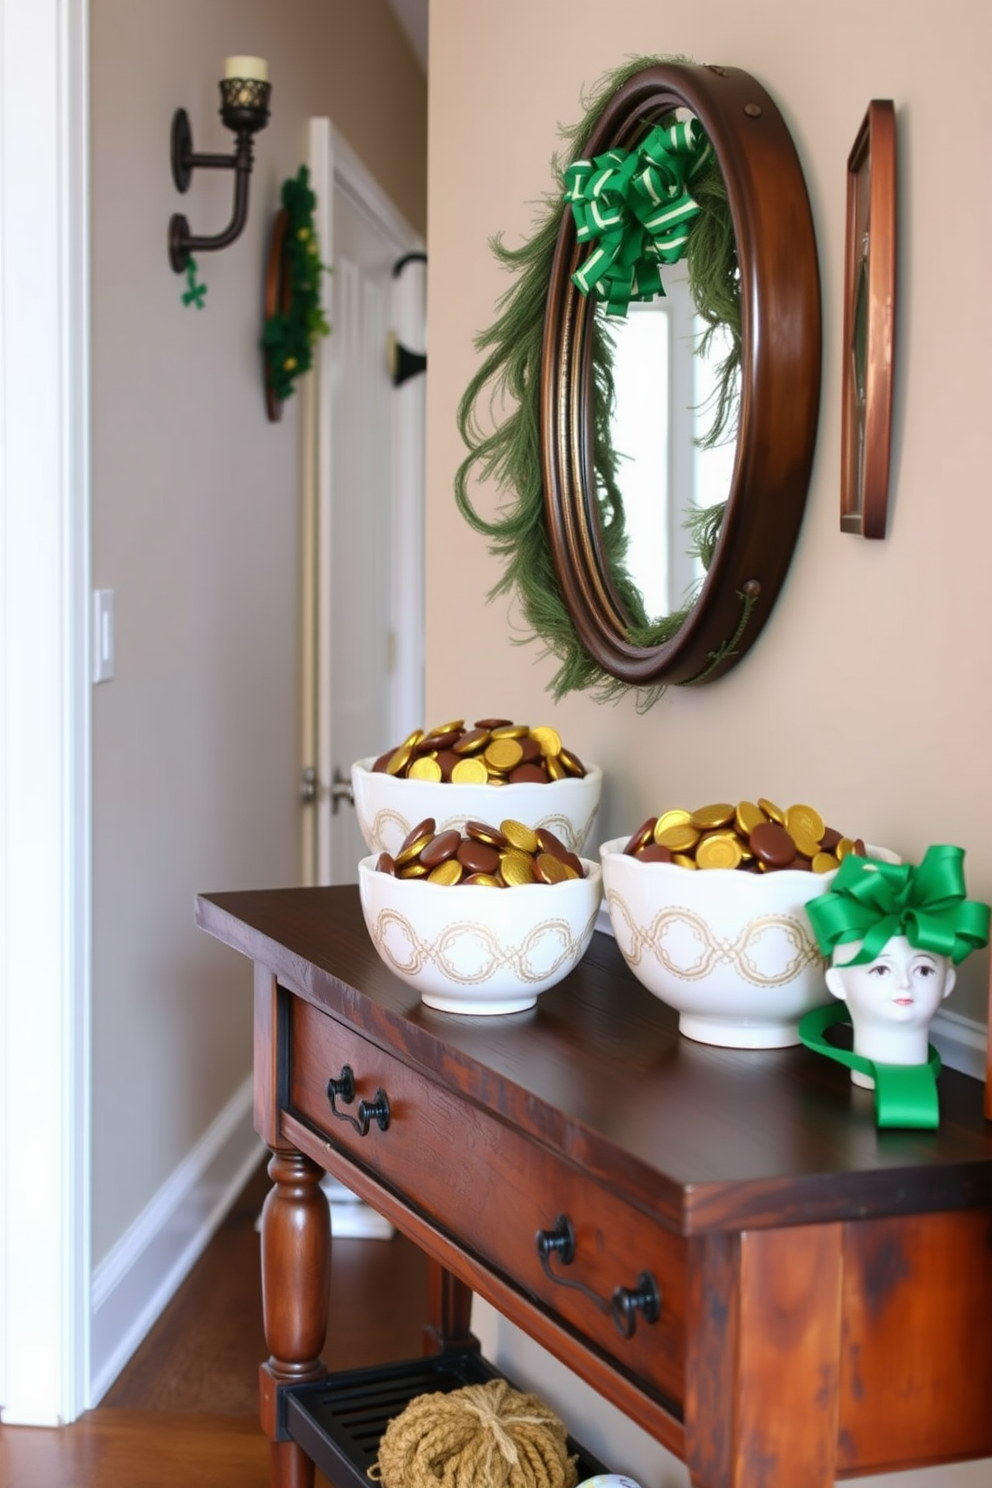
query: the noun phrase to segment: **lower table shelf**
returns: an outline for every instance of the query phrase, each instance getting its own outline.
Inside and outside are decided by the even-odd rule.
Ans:
[[[285,1393],[285,1423],[289,1436],[296,1441],[335,1488],[369,1488],[368,1470],[376,1461],[379,1442],[389,1422],[417,1397],[428,1392],[448,1392],[501,1377],[499,1372],[478,1353],[466,1352],[417,1359],[394,1364],[334,1373],[319,1382],[291,1387]],[[608,1472],[607,1468],[569,1436],[569,1451],[577,1457],[578,1482]]]

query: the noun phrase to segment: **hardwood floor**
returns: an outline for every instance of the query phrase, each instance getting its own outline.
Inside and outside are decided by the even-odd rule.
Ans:
[[[254,1225],[270,1183],[263,1164],[254,1174],[199,1262],[99,1406],[71,1426],[55,1430],[0,1425],[0,1488],[188,1488],[268,1488],[268,1445],[257,1424],[257,1372],[266,1352],[262,1327],[259,1276],[259,1240]],[[324,1357],[331,1369],[356,1367],[419,1355],[427,1304],[426,1262],[414,1245],[397,1235],[391,1241],[336,1239],[333,1244],[330,1323]]]

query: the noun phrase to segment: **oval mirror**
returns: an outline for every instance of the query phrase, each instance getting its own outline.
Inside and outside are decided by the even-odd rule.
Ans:
[[[597,375],[594,345],[603,358],[604,317],[594,291],[585,295],[572,279],[584,255],[571,211],[562,213],[548,286],[541,357],[540,436],[543,496],[552,560],[565,605],[582,645],[598,667],[621,684],[639,688],[713,681],[733,667],[753,644],[767,620],[786,574],[798,533],[809,483],[819,404],[821,343],[819,277],[813,224],[802,170],[789,131],[769,94],[742,69],[660,62],[630,75],[605,103],[583,148],[587,158],[635,148],[648,129],[673,116],[697,119],[713,148],[725,185],[735,239],[740,313],[739,383],[736,389],[736,442],[724,463],[729,487],[698,590],[676,622],[675,632],[659,644],[640,644],[645,608],[626,567],[618,567],[604,539],[604,503],[597,472]],[[679,487],[673,501],[683,510],[699,498]]]

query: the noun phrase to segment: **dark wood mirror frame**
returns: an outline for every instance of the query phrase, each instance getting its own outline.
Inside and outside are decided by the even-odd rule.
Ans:
[[[632,686],[713,681],[736,664],[755,641],[782,586],[798,534],[808,488],[819,408],[821,357],[820,287],[815,238],[805,180],[791,136],[774,102],[755,79],[740,69],[667,62],[645,68],[620,87],[603,109],[585,152],[591,158],[611,148],[631,148],[646,126],[681,106],[693,111],[708,134],[726,182],[741,275],[742,359],[738,440],[731,489],[717,547],[698,599],[676,636],[658,647],[637,647],[627,640],[627,618],[603,557],[594,479],[591,407],[591,350],[595,300],[582,295],[570,279],[581,257],[571,212],[563,214],[549,286],[542,357],[541,434],[544,500],[555,567],[569,613],[585,648],[609,674]]]

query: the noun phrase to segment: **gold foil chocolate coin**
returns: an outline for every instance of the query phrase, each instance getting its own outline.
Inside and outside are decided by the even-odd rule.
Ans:
[[[519,886],[535,882],[534,860],[528,854],[511,850],[503,855],[500,861],[499,874],[508,887]]]
[[[412,760],[407,773],[408,778],[434,782],[439,782],[442,778],[442,770],[436,759],[428,755]]]
[[[735,819],[738,831],[746,838],[753,829],[767,819],[766,815],[756,803],[746,800],[738,802],[735,812]]]
[[[701,840],[696,848],[695,861],[699,869],[736,869],[741,861],[741,850],[736,838],[729,834],[716,833]]]
[[[483,757],[487,766],[501,773],[507,773],[519,765],[523,757],[523,752],[517,738],[507,737],[494,737],[485,750]]]
[[[394,751],[386,766],[386,773],[393,775],[399,775],[403,774],[410,762],[413,752],[413,747],[408,741]]]
[[[800,838],[819,844],[825,832],[825,823],[822,816],[811,806],[801,803],[790,806],[786,813],[785,826],[798,845]]]
[[[656,819],[654,830],[655,841],[659,841],[661,834],[671,827],[689,825],[691,813],[680,808],[664,811]]]
[[[539,726],[530,730],[531,735],[538,743],[542,753],[546,756],[559,756],[562,751],[562,741],[557,731],[549,726]]]
[[[564,882],[568,876],[568,871],[564,862],[553,854],[548,852],[538,853],[534,863],[535,878],[543,882],[549,884]]]
[[[489,777],[484,761],[477,757],[461,758],[452,769],[450,782],[458,784],[486,784]]]
[[[452,886],[459,883],[463,875],[463,868],[456,858],[448,858],[431,870],[428,876],[428,881],[446,886]]]
[[[767,798],[759,797],[757,804],[767,817],[772,821],[784,827],[786,818],[784,811],[773,802]]]
[[[726,803],[713,803],[697,809],[690,814],[690,824],[697,829],[704,831],[716,829],[727,825],[734,819],[735,809],[734,805]]]
[[[530,828],[520,822],[513,819],[508,819],[501,822],[500,829],[506,839],[513,848],[527,854],[534,854],[538,849],[538,841],[536,833]]]
[[[683,824],[671,825],[660,832],[656,829],[654,835],[655,840],[659,845],[667,847],[674,853],[685,853],[695,848],[701,833],[687,822]]]

